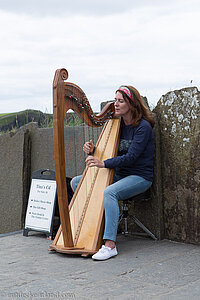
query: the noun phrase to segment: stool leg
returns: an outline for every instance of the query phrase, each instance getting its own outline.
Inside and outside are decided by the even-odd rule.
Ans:
[[[121,215],[120,213],[119,220],[118,224],[120,224],[121,220],[122,222],[123,216],[123,212]]]
[[[157,239],[154,234],[150,231],[148,231],[150,230],[146,228],[138,219],[133,216],[130,216],[131,219],[142,229],[150,236],[155,240],[157,240]]]
[[[122,234],[127,235],[128,233],[128,226],[127,217],[124,217],[124,232],[123,230]]]

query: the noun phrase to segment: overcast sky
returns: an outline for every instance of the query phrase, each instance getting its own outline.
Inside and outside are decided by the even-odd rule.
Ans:
[[[86,94],[94,110],[98,112],[101,101],[113,99],[115,90],[122,84],[132,85],[136,87],[142,95],[147,97],[151,106],[155,106],[161,96],[171,90],[192,86],[200,87],[200,54],[200,0],[194,0],[96,0],[0,0],[0,113],[14,112],[29,109],[38,109],[44,112],[52,113],[52,83],[55,71],[59,68],[66,68],[69,73],[69,80],[80,86]]]

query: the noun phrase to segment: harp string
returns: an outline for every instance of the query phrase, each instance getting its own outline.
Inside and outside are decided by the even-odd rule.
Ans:
[[[76,111],[73,104],[72,108],[73,112],[72,114],[73,122],[68,121],[69,135],[69,140],[70,168],[71,170],[70,177],[73,177],[77,175],[81,175],[80,168],[80,161],[82,162],[82,166],[81,170],[85,168],[85,160],[87,156],[83,150],[83,144],[91,139],[94,141],[94,133],[95,129],[93,127],[84,125],[85,126],[81,126],[81,119],[77,116]],[[76,237],[79,230],[79,224],[76,229],[76,223],[80,224],[80,220],[84,214],[84,212],[80,206],[81,199],[81,195],[79,193],[76,197],[76,201],[74,203],[74,207],[72,210],[72,231],[74,236]],[[86,207],[90,191],[89,190],[90,182],[87,182],[88,178],[86,178],[85,183],[86,188],[85,191],[85,196],[86,202],[83,206]],[[90,174],[89,178],[93,178],[95,176],[95,172],[94,168],[89,168],[88,171]],[[72,149],[71,145],[73,141],[73,149],[75,149],[74,153],[72,153]],[[70,130],[72,126],[74,126],[74,130]],[[81,133],[81,127],[83,127],[83,131]],[[76,146],[78,141],[78,147]],[[78,127],[78,130],[75,129]],[[79,163],[76,162],[79,160]],[[73,132],[73,137],[72,135]]]
[[[69,137],[70,145],[69,147],[70,151],[71,177],[75,175],[81,175],[77,164],[77,160],[80,159],[83,165],[82,168],[83,170],[85,166],[85,161],[87,154],[83,150],[83,144],[87,141],[92,139],[95,145],[100,134],[102,127],[96,128],[89,126],[81,126],[81,121],[79,117],[77,123],[75,113],[73,113],[74,121],[69,123]],[[72,229],[74,240],[74,246],[76,246],[80,231],[82,225],[89,201],[90,200],[94,183],[98,174],[99,168],[95,167],[91,167],[86,171],[90,174],[85,179],[85,197],[79,193],[77,194],[73,209],[71,215],[73,220],[71,224],[72,224]],[[74,142],[73,149],[75,149],[75,153],[72,153],[71,146],[72,141]],[[78,130],[70,130],[72,126],[78,126]],[[84,159],[82,161],[79,156],[82,153]],[[85,199],[84,206],[81,198]],[[81,127],[83,127],[83,132],[81,132]],[[78,141],[79,147],[76,146]],[[72,137],[72,131],[74,135]],[[79,207],[81,202],[81,208]],[[81,138],[81,134],[83,135]],[[79,166],[80,167],[80,162]]]
[[[85,156],[83,151],[82,138],[81,134],[83,135],[83,131],[85,131],[85,127],[84,129],[85,126],[82,126],[83,129],[81,133],[81,122],[82,123],[80,118],[78,118],[78,122],[79,134],[79,152],[81,156],[80,160],[83,162],[85,161]],[[80,215],[80,209],[78,204],[78,206],[77,213],[79,219]],[[77,175],[81,175],[79,174],[78,173],[78,169],[77,167],[76,174]],[[76,157],[78,160],[78,155]],[[85,137],[84,140],[85,142]]]
[[[78,245],[77,244],[77,243],[81,229],[87,209],[88,205],[90,201],[94,185],[100,169],[97,167],[92,167],[90,168],[86,171],[90,173],[90,177],[92,180],[90,184],[90,188],[88,189],[86,195],[87,193],[86,201],[85,201],[83,209],[80,216],[76,232],[75,231],[74,242],[74,246]],[[104,146],[101,152],[99,159],[102,160],[104,155],[105,150],[109,139],[113,124],[110,125],[106,124],[110,127],[107,128],[109,129],[108,132],[106,139],[104,143]],[[86,179],[87,181],[87,176]]]
[[[81,174],[79,174],[80,162],[78,165],[78,160],[82,161],[82,164],[84,160],[84,156],[82,155],[82,159],[78,156],[80,155],[83,153],[82,149],[81,140],[82,142],[81,134],[80,130],[81,120],[77,114],[76,113],[74,108],[73,111],[73,123],[72,125],[77,128],[78,125],[78,131],[77,133],[77,130],[72,131],[74,132],[73,140],[74,142],[74,146],[75,152],[73,157],[71,160],[71,164],[73,161],[74,165],[74,171],[71,177],[73,178],[73,177]],[[73,209],[73,216],[74,224],[76,224],[80,217],[80,204],[79,206],[80,201],[80,197],[79,194],[76,198],[76,202],[74,204],[76,205],[76,209]],[[73,232],[75,232],[77,228],[73,228]],[[84,142],[85,140],[85,133],[84,135]],[[78,148],[77,145],[77,141],[78,143]],[[77,134],[78,133],[79,133],[78,137]],[[79,164],[79,168],[78,166]]]

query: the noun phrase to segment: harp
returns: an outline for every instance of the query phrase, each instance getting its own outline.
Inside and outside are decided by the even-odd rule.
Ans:
[[[58,69],[55,73],[53,84],[53,125],[54,147],[54,155],[57,191],[61,225],[52,244],[50,245],[49,250],[54,250],[58,252],[69,254],[80,254],[83,256],[87,256],[96,252],[100,248],[102,241],[104,222],[103,191],[112,181],[113,175],[113,170],[102,168],[102,169],[95,167],[90,168],[86,166],[79,184],[69,205],[68,204],[66,181],[65,154],[64,143],[64,119],[67,111],[70,109],[77,113],[80,118],[89,126],[101,126],[105,123],[100,135],[96,144],[94,155],[101,160],[115,156],[118,143],[119,130],[120,126],[120,120],[113,118],[114,112],[114,103],[108,103],[98,115],[94,114],[83,90],[78,86],[72,83],[66,81],[68,77],[68,73],[66,69]]]

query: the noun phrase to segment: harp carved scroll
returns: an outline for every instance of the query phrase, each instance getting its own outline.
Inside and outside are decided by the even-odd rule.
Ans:
[[[78,114],[80,118],[84,120],[87,125],[95,127],[105,124],[97,141],[94,154],[98,159],[103,160],[115,156],[118,143],[119,130],[120,126],[120,120],[113,118],[114,114],[114,103],[108,103],[98,115],[94,113],[85,94],[81,88],[73,83],[67,82],[68,74],[67,69],[60,69],[55,72],[53,84],[53,122],[54,152],[55,168],[57,188],[58,202],[60,215],[61,225],[53,242],[49,249],[59,252],[70,254],[78,253],[84,256],[95,253],[101,245],[103,229],[103,214],[104,210],[103,205],[103,193],[105,188],[111,183],[113,176],[113,170],[104,168],[100,169],[96,167],[90,168],[86,167],[84,171],[80,182],[69,205],[68,204],[66,181],[65,153],[64,140],[64,119],[68,110],[71,109]]]

